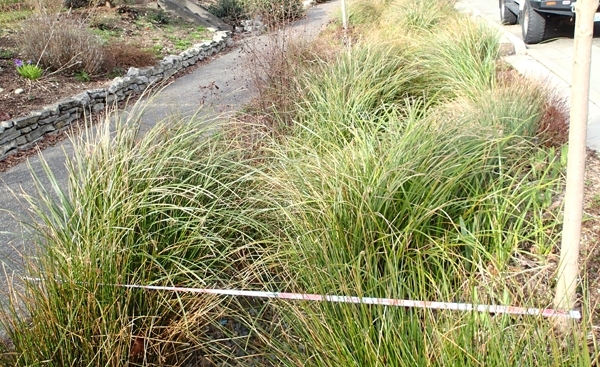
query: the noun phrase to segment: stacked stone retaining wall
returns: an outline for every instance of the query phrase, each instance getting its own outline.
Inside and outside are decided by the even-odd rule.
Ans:
[[[112,104],[125,100],[128,96],[141,93],[148,87],[172,76],[177,72],[219,52],[233,43],[230,32],[226,31],[214,32],[212,41],[207,41],[193,46],[178,55],[167,56],[155,66],[144,68],[130,68],[125,76],[115,78],[107,88],[93,89],[63,100],[33,112],[26,116],[0,122],[0,161],[19,151],[29,149],[46,135],[66,130],[72,122],[84,116],[102,111]]]

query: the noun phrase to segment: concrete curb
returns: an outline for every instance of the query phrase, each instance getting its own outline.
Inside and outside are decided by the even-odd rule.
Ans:
[[[504,30],[502,26],[497,27],[501,28],[502,34],[503,39],[507,40],[507,42],[511,43],[513,47],[515,56],[516,55],[523,55],[527,54],[527,48],[524,42],[519,38],[513,34]],[[494,22],[489,22],[492,23]]]

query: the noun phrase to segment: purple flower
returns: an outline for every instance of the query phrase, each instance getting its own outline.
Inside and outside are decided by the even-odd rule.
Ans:
[[[28,60],[27,63],[29,65],[33,64],[32,63],[32,60]]]
[[[22,67],[23,65],[23,64],[22,60],[19,59],[15,59],[14,62],[15,65],[18,69],[18,67]]]

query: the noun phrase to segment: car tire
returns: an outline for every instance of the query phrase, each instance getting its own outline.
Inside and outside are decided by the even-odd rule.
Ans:
[[[512,25],[517,24],[518,19],[516,14],[515,14],[505,6],[507,5],[505,4],[507,0],[499,0],[499,4],[500,12],[501,23],[505,25]]]
[[[522,32],[523,39],[526,44],[536,44],[544,40],[545,36],[546,28],[546,17],[542,14],[538,13],[535,9],[532,8],[530,2],[526,1],[524,5],[523,13],[521,18]]]

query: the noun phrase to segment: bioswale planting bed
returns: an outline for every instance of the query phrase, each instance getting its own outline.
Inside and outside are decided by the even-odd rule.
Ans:
[[[594,306],[587,291],[588,276],[583,270],[580,304],[582,318],[567,331],[556,329],[552,320],[538,316],[395,307],[381,305],[250,298],[115,286],[121,284],[166,287],[215,288],[545,308],[552,304],[565,160],[565,113],[553,92],[518,75],[499,60],[497,35],[489,28],[455,12],[451,1],[357,0],[350,3],[350,29],[344,33],[335,22],[314,42],[274,42],[275,50],[265,51],[257,62],[268,62],[267,78],[257,79],[260,95],[236,120],[209,124],[196,118],[168,119],[143,136],[137,135],[141,112],[126,115],[114,131],[107,118],[105,133],[75,139],[77,155],[68,164],[71,177],[68,189],[56,186],[30,199],[40,251],[29,263],[30,279],[11,290],[12,301],[0,318],[9,335],[0,358],[4,365],[258,366],[590,366],[598,362]]]

